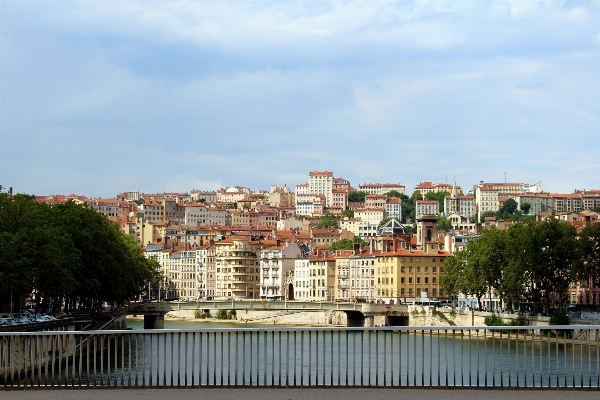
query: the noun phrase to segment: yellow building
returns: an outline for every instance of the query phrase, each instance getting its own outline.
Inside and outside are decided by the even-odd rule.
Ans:
[[[260,272],[260,252],[263,248],[273,245],[275,241],[265,241],[253,240],[243,237],[230,237],[215,243],[216,277],[215,297],[219,299],[244,299],[259,298],[260,280],[259,276]]]

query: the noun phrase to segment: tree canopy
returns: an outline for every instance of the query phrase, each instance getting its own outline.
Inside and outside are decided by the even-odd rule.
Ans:
[[[364,203],[365,201],[366,195],[369,193],[362,191],[350,191],[348,195],[348,202],[355,203]]]
[[[133,239],[120,231],[117,225],[87,206],[70,201],[52,206],[38,202],[31,196],[19,194],[12,196],[0,191],[0,308],[10,310],[17,300],[35,294],[36,302],[59,309],[63,301],[67,308],[84,308],[89,310],[98,308],[103,302],[120,303],[139,294],[147,282],[153,279],[155,265],[146,259]]]
[[[509,305],[522,300],[530,302],[544,302],[548,312],[554,307],[560,307],[566,303],[569,286],[572,282],[581,282],[585,284],[600,273],[600,223],[584,228],[578,239],[576,228],[554,218],[549,218],[543,222],[531,222],[515,224],[506,232],[495,228],[484,230],[478,238],[470,240],[465,249],[446,259],[443,275],[440,279],[440,283],[449,293],[458,290],[465,294],[477,297],[479,301],[484,294],[493,292]]]

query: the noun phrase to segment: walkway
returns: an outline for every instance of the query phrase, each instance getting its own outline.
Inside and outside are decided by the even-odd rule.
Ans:
[[[599,395],[598,391],[535,390],[476,390],[450,389],[446,390],[432,389],[319,389],[312,388],[298,389],[275,388],[271,389],[255,388],[222,388],[184,389],[116,389],[30,390],[0,391],[0,397],[4,400],[80,400],[84,397],[89,400],[137,399],[142,400],[162,400],[166,399],[189,400],[225,400],[233,399],[256,400],[285,400],[308,399],[321,400],[325,399],[342,400],[358,399],[387,400],[396,400],[400,398],[426,400],[503,400],[516,398],[526,400],[564,400],[567,396],[581,400],[597,400]]]

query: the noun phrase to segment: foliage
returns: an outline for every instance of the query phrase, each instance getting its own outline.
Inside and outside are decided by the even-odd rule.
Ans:
[[[352,209],[345,209],[347,210],[343,210],[341,214],[342,217],[350,218],[354,218],[354,210]]]
[[[395,197],[401,198],[400,197],[404,196],[403,194],[398,191],[394,190],[393,190],[391,191],[390,191],[385,194],[388,197],[386,198]]]
[[[492,315],[487,317],[485,317],[484,322],[486,326],[505,326],[503,319],[499,316],[495,314]]]
[[[334,228],[338,228],[339,226],[339,221],[341,218],[340,216],[331,214],[332,213],[328,213],[323,216],[318,217],[314,218],[320,220],[320,221],[316,226],[315,228],[320,229]]]
[[[210,318],[210,311],[208,310],[195,310],[194,313],[194,318],[199,319],[203,319]]]
[[[444,207],[445,197],[451,195],[449,191],[442,191],[444,192],[433,193],[435,192],[430,192],[426,194],[425,199],[428,200],[437,200],[439,204],[439,212],[442,213],[444,212]]]
[[[156,262],[145,258],[134,240],[120,231],[118,226],[85,205],[68,202],[51,206],[44,203],[38,203],[33,196],[18,194],[13,196],[0,192],[0,307],[9,309],[11,294],[14,300],[26,297],[33,292],[38,306],[48,307],[51,303],[54,311],[58,311],[64,300],[66,310],[77,309],[96,310],[105,302],[119,305],[141,293],[147,283],[157,279]]]
[[[529,214],[529,212],[531,208],[531,204],[528,202],[523,202],[520,207],[522,212],[524,215]]]
[[[342,239],[332,243],[329,247],[328,250],[343,250],[341,249],[348,250],[352,250],[353,248],[354,243],[352,240],[346,239]]]
[[[243,205],[243,209],[250,209],[251,207],[251,203],[247,202],[246,201]]]
[[[551,317],[549,323],[549,325],[570,325],[569,318],[565,309],[555,309],[552,316]]]
[[[366,196],[368,193],[364,191],[350,191],[348,195],[348,202],[355,203],[364,203],[365,201]]]
[[[355,236],[353,240],[346,239],[342,239],[337,241],[333,243],[329,246],[328,250],[353,250],[356,243],[360,244],[364,247],[369,246],[369,243],[357,236]]]
[[[216,318],[222,320],[230,319],[229,315],[228,314],[227,310],[219,309],[216,314]]]
[[[477,297],[479,303],[484,294],[495,294],[509,305],[523,299],[530,302],[544,302],[548,311],[555,306],[561,306],[565,302],[571,282],[585,282],[594,276],[598,276],[600,265],[600,225],[584,229],[578,241],[575,228],[554,218],[550,218],[543,222],[532,222],[515,224],[505,231],[494,228],[486,230],[476,239],[471,240],[466,248],[445,260],[443,273],[440,278],[440,284],[450,296],[460,292]]]
[[[438,218],[437,225],[437,229],[441,231],[445,231],[448,232],[452,230],[453,228],[451,220],[445,217],[441,216],[439,217]]]
[[[353,241],[355,244],[359,244],[363,246],[364,247],[369,246],[369,243],[364,240],[358,236],[355,236],[353,240]]]

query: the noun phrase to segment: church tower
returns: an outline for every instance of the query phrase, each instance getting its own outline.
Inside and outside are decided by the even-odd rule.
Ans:
[[[423,214],[416,217],[417,232],[417,249],[422,250],[426,253],[437,253],[439,246],[437,239],[437,222],[438,218],[437,215],[431,215]]]

